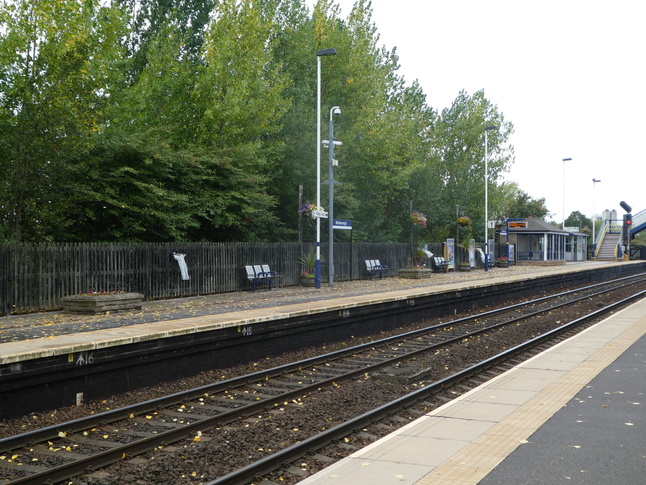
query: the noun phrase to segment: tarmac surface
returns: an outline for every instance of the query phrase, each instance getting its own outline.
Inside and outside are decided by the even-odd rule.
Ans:
[[[646,336],[642,336],[639,340],[594,378],[543,426],[527,439],[527,443],[517,449],[479,483],[483,485],[514,484],[534,484],[539,476],[543,485],[572,484],[633,484],[644,483],[646,468],[646,411]]]

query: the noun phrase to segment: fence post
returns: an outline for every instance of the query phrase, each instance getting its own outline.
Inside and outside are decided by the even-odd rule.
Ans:
[[[0,316],[4,316],[9,314],[10,310],[11,281],[9,276],[11,271],[9,271],[10,265],[11,251],[8,245],[0,245]]]

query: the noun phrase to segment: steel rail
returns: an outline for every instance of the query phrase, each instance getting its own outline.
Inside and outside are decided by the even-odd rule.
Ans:
[[[209,482],[204,485],[242,485],[258,476],[266,474],[278,468],[283,464],[303,456],[309,452],[317,450],[328,444],[370,424],[375,421],[390,415],[443,389],[472,376],[502,362],[519,353],[525,351],[604,313],[646,295],[646,289],[620,301],[609,305],[601,309],[572,321],[552,330],[447,377],[345,422],[264,458],[254,463]]]
[[[248,416],[266,408],[271,405],[280,403],[294,396],[298,396],[336,381],[341,381],[390,364],[397,361],[403,360],[407,357],[400,355],[390,359],[296,389],[280,395],[191,423],[180,428],[168,431],[91,456],[10,482],[10,484],[37,484],[47,480],[62,480],[91,469],[102,467],[123,459],[188,437],[193,433],[206,430],[214,425],[232,422],[242,416]],[[241,384],[255,382],[264,377],[282,374],[288,369],[295,370],[314,363],[328,362],[332,356],[337,359],[346,354],[356,354],[358,350],[372,349],[380,343],[384,345],[425,332],[461,322],[507,311],[511,308],[526,306],[534,303],[605,285],[597,284],[569,291],[496,310],[452,321],[355,347],[255,373],[194,390],[177,393],[170,396],[146,402],[143,408],[139,405],[130,406],[107,413],[113,416],[119,416],[123,419],[129,417],[132,411],[159,409],[161,402],[173,404],[186,400],[187,396],[196,397],[217,386],[223,389],[232,389],[232,381]],[[87,420],[81,419],[35,432],[19,435],[25,443],[33,443],[39,432],[52,433],[55,429],[57,437],[61,428],[68,430],[75,428],[81,431],[96,424],[102,425],[106,423],[105,413],[92,418],[90,426]],[[444,345],[465,338],[464,334],[434,345]],[[490,327],[476,330],[475,334],[510,323],[506,321]],[[519,318],[527,318],[547,310],[542,310]],[[412,351],[411,355],[426,351],[425,349]],[[11,437],[0,441],[9,444]],[[588,298],[594,295],[587,295],[580,298]],[[17,448],[14,441],[11,449]]]
[[[519,308],[562,297],[574,293],[601,287],[616,282],[624,282],[644,276],[640,274],[621,278],[555,294],[462,318],[408,332],[333,352],[222,381],[135,404],[36,430],[0,439],[0,452],[4,452],[50,439],[57,438],[61,432],[70,434],[83,431],[90,428],[129,418],[130,414],[143,414],[199,397],[203,394],[221,392],[247,384],[261,381],[305,367],[336,360],[369,348],[384,346],[432,331],[461,324],[470,320],[485,318]]]

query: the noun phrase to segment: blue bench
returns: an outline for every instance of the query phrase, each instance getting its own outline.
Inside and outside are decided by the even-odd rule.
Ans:
[[[438,273],[441,272],[448,272],[449,262],[442,257],[433,257],[433,260],[434,272]]]
[[[270,272],[264,272],[259,264],[254,266],[245,266],[247,277],[252,287],[252,291],[255,292],[257,283],[267,283],[270,291],[272,287],[273,277]]]
[[[388,265],[382,265],[379,260],[365,260],[367,272],[370,274],[370,279],[372,280],[374,275],[378,275],[381,280],[383,277],[383,272],[388,269]]]

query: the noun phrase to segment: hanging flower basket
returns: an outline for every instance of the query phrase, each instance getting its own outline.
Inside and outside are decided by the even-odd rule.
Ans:
[[[324,211],[324,207],[320,207],[315,204],[308,201],[307,201],[299,208],[298,213],[306,217],[312,217],[313,210],[314,211]]]
[[[411,213],[410,219],[413,224],[414,225],[419,227],[426,228],[427,226],[427,216],[423,213],[417,210],[416,210]]]
[[[463,228],[470,229],[472,228],[472,223],[469,217],[465,216],[462,216],[458,218],[457,222],[459,226]]]

